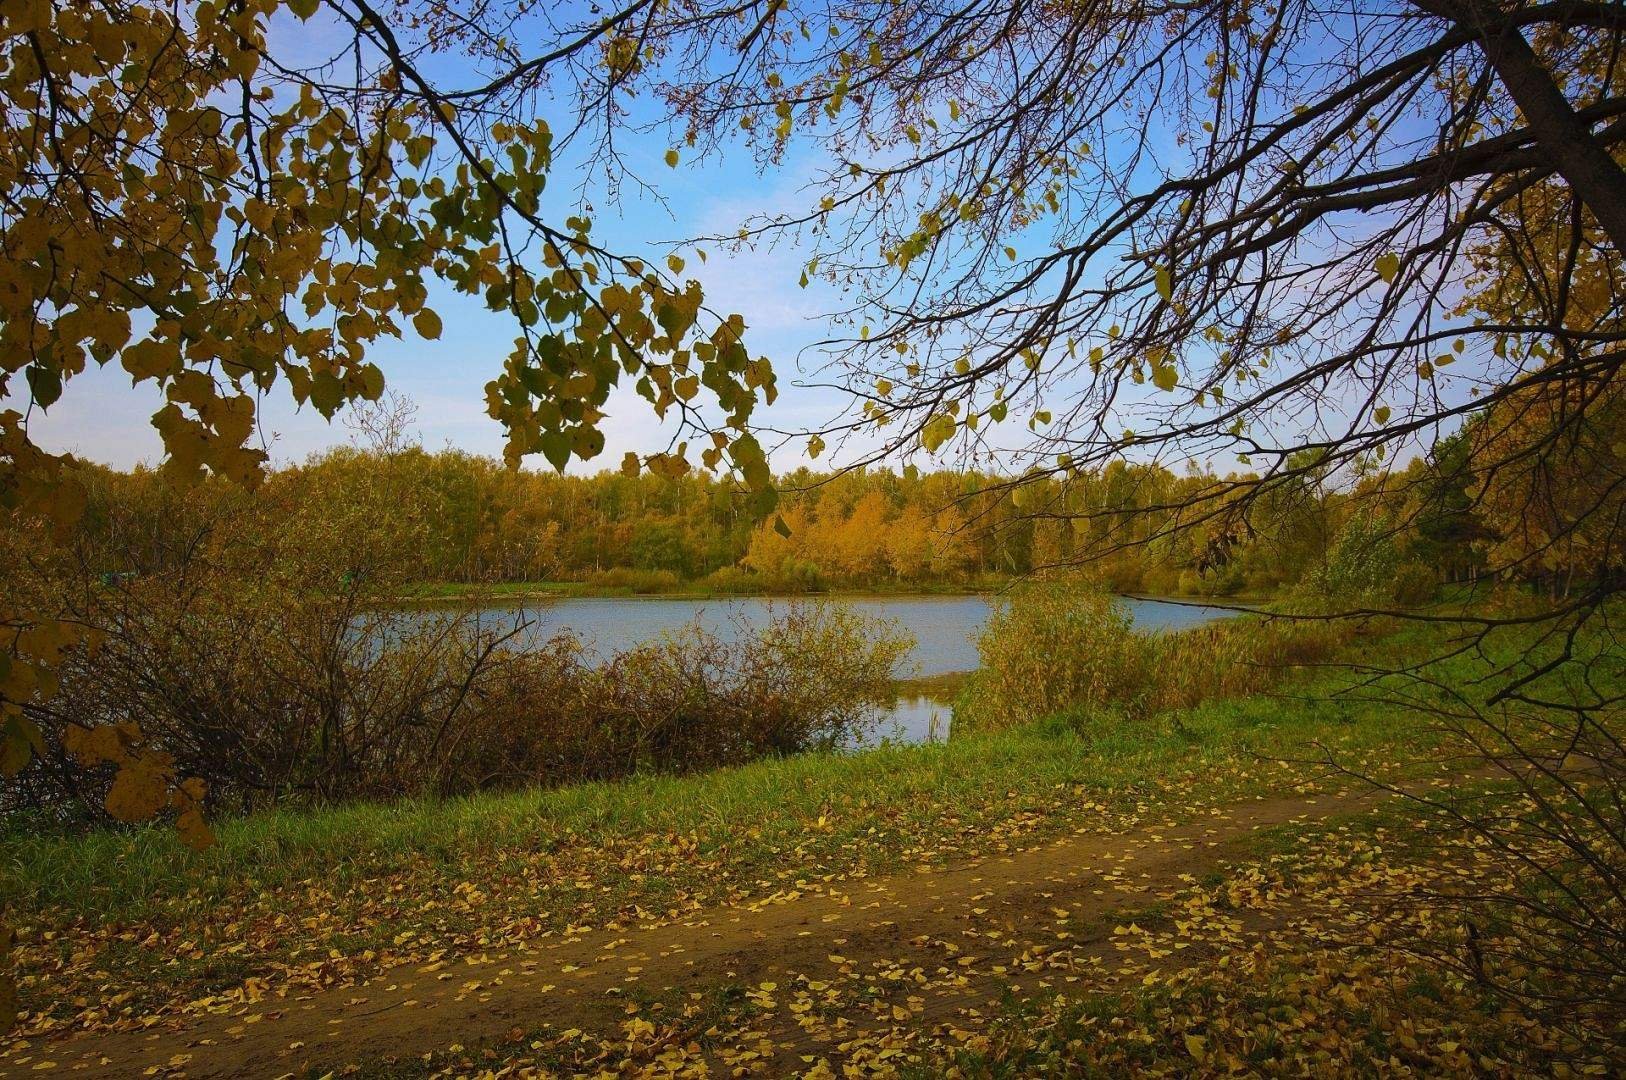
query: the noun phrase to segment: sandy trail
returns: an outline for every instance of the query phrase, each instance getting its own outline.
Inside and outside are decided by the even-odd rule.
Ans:
[[[762,1008],[748,1056],[757,1071],[792,1072],[812,1057],[841,1058],[870,1032],[897,1021],[936,1023],[964,1016],[1006,993],[1090,980],[1113,962],[1109,931],[1113,916],[1144,907],[1237,857],[1238,845],[1259,829],[1325,820],[1371,808],[1387,796],[1364,790],[1243,802],[1205,813],[1194,821],[1113,834],[1084,833],[1026,851],[945,869],[858,880],[813,891],[783,893],[669,924],[596,932],[548,946],[388,971],[364,984],[178,1018],[146,1031],[80,1034],[35,1045],[29,1058],[76,1076],[272,1077],[399,1062],[451,1046],[505,1045],[546,1027],[619,1036],[630,997],[655,998],[734,987],[751,988]],[[804,987],[865,982],[863,1006],[793,1012],[759,988],[795,979]],[[1069,970],[1045,964],[1042,957],[1059,939],[1068,942]]]

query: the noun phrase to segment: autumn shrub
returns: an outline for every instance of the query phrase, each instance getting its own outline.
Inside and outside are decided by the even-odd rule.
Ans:
[[[1435,958],[1531,1012],[1561,1026],[1606,1024],[1626,1038],[1626,762],[1618,716],[1588,708],[1574,709],[1522,704],[1474,707],[1453,719],[1463,756],[1478,771],[1488,770],[1515,789],[1510,796],[1465,802],[1428,800],[1448,829],[1473,836],[1500,877],[1492,886],[1472,892],[1443,891],[1435,901],[1459,917],[1457,938],[1434,951]]]
[[[1010,727],[1062,712],[1077,717],[1104,709],[1129,722],[1155,712],[1188,708],[1211,698],[1242,696],[1268,688],[1292,669],[1324,661],[1366,626],[1353,620],[1251,616],[1222,619],[1185,630],[1143,633],[1134,629],[1128,610],[1096,585],[1063,579],[1031,585],[1017,592],[993,614],[978,641],[981,667],[970,679],[955,713],[955,731]]]
[[[698,584],[702,590],[712,593],[730,595],[749,595],[761,593],[764,589],[764,582],[756,573],[736,565],[728,565],[716,569],[699,580]]]
[[[1322,601],[1343,602],[1388,601],[1399,561],[1393,540],[1393,527],[1380,516],[1357,514],[1350,518],[1336,536],[1324,563],[1307,575],[1303,582],[1303,591],[1311,598]]]
[[[759,757],[842,745],[879,717],[879,709],[892,701],[894,670],[913,642],[893,624],[826,603],[780,605],[766,625],[721,636],[697,624],[592,664],[572,641],[557,639],[538,654],[509,658],[480,686],[480,719],[461,748],[456,772],[467,782],[517,784],[609,779],[645,771],[682,772],[742,763]]]
[[[242,809],[293,798],[318,801],[466,790],[503,783],[551,783],[616,776],[643,769],[688,770],[840,742],[889,698],[892,669],[909,644],[895,628],[840,609],[792,605],[779,611],[767,626],[722,638],[697,629],[603,660],[569,636],[537,639],[511,621],[484,621],[476,608],[407,611],[386,602],[401,586],[391,565],[362,563],[311,537],[244,544],[229,515],[188,529],[138,573],[105,577],[92,562],[64,562],[38,570],[33,586],[66,597],[76,621],[94,630],[98,645],[63,656],[59,693],[27,707],[44,740],[37,762],[6,788],[7,808],[35,807],[60,815],[96,816],[110,778],[74,764],[63,743],[71,728],[133,722],[151,748],[171,755],[180,773],[207,782],[212,803]]]
[[[681,583],[680,579],[673,571],[664,569],[643,569],[628,567],[614,567],[595,572],[586,579],[588,585],[596,589],[631,592],[636,595],[646,595],[672,592],[677,590]]]
[[[1181,572],[1178,579],[1179,592],[1186,595],[1216,597],[1234,596],[1248,586],[1241,563],[1233,561],[1206,574],[1190,569]]]
[[[1435,570],[1419,562],[1407,562],[1400,565],[1395,572],[1391,589],[1391,595],[1396,604],[1406,607],[1416,607],[1430,603],[1438,598],[1440,586],[1439,575]]]
[[[1145,700],[1152,676],[1150,639],[1132,630],[1130,614],[1115,599],[1092,583],[1063,578],[1024,585],[993,612],[978,639],[980,667],[970,680],[955,713],[955,730],[994,729],[1027,723],[1069,707],[1115,704],[1135,712]]]
[[[762,580],[771,591],[791,593],[810,593],[826,590],[828,584],[824,571],[816,562],[787,558],[774,570],[763,575]]]
[[[1618,633],[1620,608],[1613,604],[1565,617],[1555,625],[1531,627],[1517,622],[1458,635],[1453,653],[1397,671],[1369,692],[1373,701],[1411,710],[1418,723],[1433,726],[1443,763],[1464,779],[1461,790],[1412,793],[1428,826],[1452,837],[1470,837],[1487,875],[1478,889],[1442,889],[1429,898],[1449,936],[1431,943],[1426,952],[1442,966],[1547,1023],[1583,1038],[1603,1028],[1626,1041],[1626,731],[1621,704],[1626,698],[1626,652]],[[1453,674],[1452,657],[1471,651],[1482,670],[1472,681]]]
[[[1267,689],[1293,669],[1328,659],[1361,628],[1352,621],[1246,617],[1220,620],[1192,628],[1149,635],[1150,668],[1155,673],[1147,690],[1147,703],[1159,710],[1187,709],[1206,700],[1247,695]]]
[[[1157,596],[1169,596],[1181,591],[1182,571],[1165,561],[1159,560],[1149,562],[1143,571],[1140,588],[1142,594]]]

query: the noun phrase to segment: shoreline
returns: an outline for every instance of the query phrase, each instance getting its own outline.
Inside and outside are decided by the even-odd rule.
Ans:
[[[700,588],[639,592],[627,587],[603,587],[584,582],[541,582],[478,584],[432,583],[421,586],[435,591],[399,594],[384,601],[391,606],[411,607],[448,606],[509,601],[539,601],[577,599],[657,600],[854,599],[947,599],[996,596],[1020,580],[1012,579],[997,585],[945,585],[934,587],[842,587],[819,590],[779,590],[768,588],[746,591],[728,591]],[[1197,607],[1209,607],[1257,613],[1277,598],[1266,595],[1223,597],[1185,596],[1124,592],[1112,594],[1125,599]]]
[[[607,588],[574,582],[547,582],[498,585],[434,586],[436,592],[403,594],[387,599],[388,604],[402,606],[456,605],[497,601],[555,600],[572,599],[676,600],[819,599],[946,599],[995,595],[1003,587],[877,588],[837,588],[813,591],[774,590],[770,588],[748,591],[724,591],[699,588],[642,592],[623,587]]]

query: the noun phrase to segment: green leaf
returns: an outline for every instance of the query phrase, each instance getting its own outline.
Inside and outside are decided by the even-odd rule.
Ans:
[[[1375,262],[1375,269],[1382,280],[1387,283],[1392,283],[1398,274],[1400,267],[1400,261],[1399,256],[1391,252],[1378,256]]]
[[[539,448],[544,456],[554,468],[562,472],[569,460],[570,448],[566,436],[557,430],[543,431],[538,439]]]
[[[1155,271],[1156,287],[1159,294],[1166,301],[1172,299],[1172,276],[1170,270],[1165,267],[1160,267]]]
[[[368,401],[377,401],[382,395],[385,385],[385,380],[382,371],[375,365],[370,363],[362,366],[358,373],[362,388],[362,396]]]
[[[730,446],[729,451],[731,459],[749,486],[759,490],[771,487],[771,480],[764,452],[756,439],[748,433],[737,437]]]
[[[43,409],[48,408],[60,398],[62,391],[61,373],[57,368],[44,366],[40,361],[28,366],[25,370],[25,376],[35,402]]]
[[[666,152],[664,158],[666,163],[669,167],[676,168],[680,160],[680,156],[679,152],[675,147]]]
[[[940,414],[927,422],[921,430],[921,443],[928,453],[934,453],[954,432],[956,426],[951,416]]]

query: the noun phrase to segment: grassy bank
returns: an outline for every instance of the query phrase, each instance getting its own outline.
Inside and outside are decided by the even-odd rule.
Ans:
[[[933,745],[891,746],[860,754],[806,754],[681,778],[653,777],[548,790],[271,812],[218,822],[216,846],[194,854],[162,826],[64,835],[16,829],[0,838],[0,883],[21,931],[18,955],[26,1003],[54,1021],[105,1022],[101,1005],[73,1005],[99,985],[116,988],[122,1016],[167,1009],[254,978],[296,989],[347,983],[393,963],[507,947],[576,929],[682,916],[704,906],[890,870],[981,857],[1079,829],[1106,832],[1195,815],[1248,796],[1315,788],[1329,779],[1324,769],[1291,762],[1324,747],[1352,765],[1390,775],[1419,766],[1433,740],[1429,728],[1383,704],[1335,700],[1352,676],[1326,670],[1292,679],[1279,694],[1220,701],[1132,723],[1075,717]],[[1415,655],[1428,631],[1410,630],[1382,644],[1396,655]],[[1472,677],[1478,660],[1458,656],[1443,673],[1456,683]]]
[[[1421,711],[1383,700],[1361,673],[1336,665],[1302,670],[1263,693],[1128,719],[1110,710],[1080,710],[934,745],[890,746],[858,754],[803,754],[683,777],[638,777],[613,783],[269,812],[217,822],[217,845],[195,854],[163,826],[66,834],[18,827],[0,836],[0,886],[19,931],[17,961],[29,1033],[147,1023],[155,1016],[209,1009],[214,1002],[259,1000],[351,984],[398,964],[430,965],[573,936],[687,918],[718,904],[821,891],[888,871],[985,859],[1070,834],[1110,834],[1195,820],[1248,798],[1333,791],[1349,781],[1321,763],[1329,754],[1348,767],[1390,779],[1461,767],[1442,761],[1438,731]],[[1342,658],[1369,665],[1413,660],[1444,645],[1444,630],[1416,624],[1350,645]],[[1518,632],[1480,650],[1458,652],[1429,671],[1445,696],[1532,645]]]
[[[651,777],[554,789],[267,812],[217,823],[217,844],[201,854],[187,850],[164,825],[62,836],[15,830],[0,839],[1,888],[25,909],[78,919],[129,921],[153,916],[180,917],[259,893],[321,881],[336,891],[395,874],[431,872],[460,880],[504,875],[508,860],[552,859],[684,837],[675,847],[706,859],[717,855],[740,882],[779,863],[787,851],[870,871],[958,854],[983,831],[1046,832],[1073,824],[1077,803],[1134,817],[1147,796],[1162,790],[1217,802],[1274,789],[1291,767],[1259,759],[1286,757],[1321,739],[1359,756],[1419,740],[1418,733],[1374,708],[1263,697],[1206,704],[1163,722],[1081,730],[1065,720],[926,745],[888,745],[858,754],[809,753],[686,777]],[[631,900],[660,883],[617,881]]]

